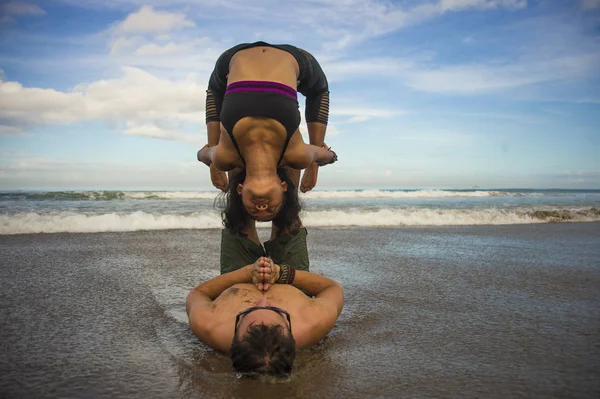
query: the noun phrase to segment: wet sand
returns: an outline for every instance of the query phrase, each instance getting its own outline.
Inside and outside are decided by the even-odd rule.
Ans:
[[[536,225],[455,227],[310,229],[308,237],[312,271],[323,273],[343,283],[347,303],[335,328],[321,346],[299,352],[291,380],[275,384],[239,379],[231,372],[231,360],[199,343],[188,328],[184,304],[187,291],[200,282],[218,274],[219,230],[0,236],[0,269],[2,316],[0,370],[0,396],[10,398],[37,397],[105,397],[308,398],[363,398],[367,397],[476,398],[534,397],[595,398],[600,397],[600,223],[561,223]]]

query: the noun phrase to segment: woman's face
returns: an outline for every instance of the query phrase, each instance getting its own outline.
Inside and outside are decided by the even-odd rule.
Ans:
[[[284,194],[288,188],[286,183],[281,181],[277,178],[266,181],[253,180],[247,181],[242,184],[238,184],[237,189],[238,194],[242,196],[242,202],[246,210],[252,218],[258,221],[270,221],[279,213],[284,201]]]

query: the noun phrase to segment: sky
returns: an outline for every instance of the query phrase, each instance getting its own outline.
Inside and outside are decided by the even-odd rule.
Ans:
[[[331,92],[330,121],[325,142],[338,153],[339,162],[320,169],[317,189],[380,188],[600,188],[600,0],[387,0],[48,0],[0,2],[0,189],[211,189],[208,168],[196,160],[196,151],[205,144],[204,103],[208,78],[220,53],[238,43],[259,41],[292,44],[312,52],[327,75]],[[303,117],[304,97],[298,96]],[[307,142],[304,120],[300,127]]]

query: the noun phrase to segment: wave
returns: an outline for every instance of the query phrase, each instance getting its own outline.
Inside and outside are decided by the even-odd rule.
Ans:
[[[119,191],[101,190],[99,191],[64,191],[42,192],[0,193],[0,199],[7,200],[39,200],[64,201],[101,201],[124,200],[171,200],[204,199],[213,199],[217,197],[217,192],[172,191]]]
[[[528,197],[573,195],[577,193],[561,190],[543,190],[537,191],[525,189],[520,190],[388,190],[360,190],[314,191],[304,194],[300,194],[301,198],[308,199],[394,198],[436,198],[459,197],[473,198],[484,197]],[[218,191],[139,191],[93,190],[91,191],[63,191],[41,192],[10,192],[0,193],[0,200],[28,200],[41,201],[45,200],[60,201],[102,201],[125,200],[176,200],[215,199],[218,194]]]
[[[49,214],[25,213],[8,216],[4,215],[0,216],[0,235],[17,234],[70,232],[71,233],[122,232],[145,230],[192,229],[213,229],[222,227],[220,216],[215,213],[169,214],[153,214],[140,211],[126,214],[109,213],[105,214],[78,214],[70,212],[64,212]]]
[[[317,199],[334,198],[345,198],[349,199],[354,198],[433,198],[456,197],[481,197],[500,196],[505,195],[514,196],[514,193],[495,191],[457,191],[435,190],[390,191],[384,190],[358,190],[354,191],[320,191],[308,192],[302,196],[307,199],[313,198]]]
[[[341,227],[360,226],[377,227],[400,226],[440,226],[463,225],[496,225],[559,222],[581,222],[600,221],[600,209],[596,208],[541,210],[518,210],[488,209],[474,210],[408,208],[392,210],[388,209],[370,211],[344,211],[336,210],[303,212],[302,219],[306,227]],[[62,212],[49,214],[27,213],[0,216],[0,235],[68,232],[72,233],[123,232],[145,230],[191,229],[221,229],[222,225],[219,215],[213,212],[200,212],[184,214],[153,214],[139,211],[125,214],[110,213],[106,214],[78,214],[70,212]],[[266,223],[259,223],[259,227],[269,225]]]

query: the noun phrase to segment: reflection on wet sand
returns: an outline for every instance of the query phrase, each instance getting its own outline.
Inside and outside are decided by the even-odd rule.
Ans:
[[[553,225],[369,229],[312,229],[308,237],[312,269],[339,280],[345,288],[346,306],[324,344],[299,352],[290,381],[275,383],[238,378],[231,371],[231,360],[199,343],[187,325],[184,303],[187,290],[218,272],[219,231],[178,231],[92,234],[62,234],[0,237],[3,327],[0,331],[4,355],[0,360],[0,391],[7,397],[146,397],[268,398],[459,397],[563,397],[594,398],[600,394],[600,223]]]

